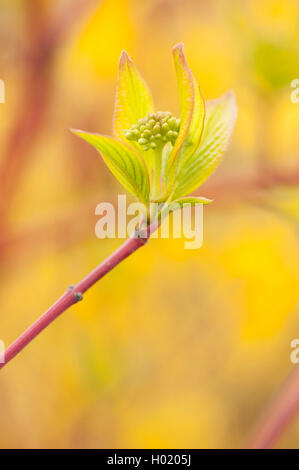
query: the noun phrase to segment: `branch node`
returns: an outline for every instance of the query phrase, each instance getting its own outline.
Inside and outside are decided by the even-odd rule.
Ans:
[[[72,285],[69,285],[67,290],[71,292],[72,292],[76,302],[78,302],[82,300],[83,300],[83,294],[80,292],[75,292],[74,289],[74,285],[70,284]]]
[[[135,229],[134,233],[133,238],[140,240],[145,245],[147,243],[149,239],[145,231],[143,230],[141,230]]]

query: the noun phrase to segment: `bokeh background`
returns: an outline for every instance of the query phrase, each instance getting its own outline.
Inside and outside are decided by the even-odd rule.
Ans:
[[[292,367],[290,341],[299,336],[299,215],[299,132],[299,104],[291,103],[291,81],[299,77],[299,4],[297,0],[224,1],[210,0],[68,0],[0,0],[0,77],[6,85],[6,103],[0,105],[0,291],[0,337],[8,345],[72,283],[76,282],[120,244],[120,240],[98,240],[94,234],[96,205],[102,201],[115,202],[122,190],[94,150],[69,132],[70,127],[111,134],[114,96],[120,50],[127,49],[150,86],[157,108],[179,114],[179,102],[171,54],[172,45],[183,40],[189,63],[199,80],[205,99],[215,98],[232,87],[237,95],[239,114],[231,146],[217,172],[199,189],[198,194],[216,200],[204,210],[204,246],[198,250],[183,250],[183,240],[153,240],[86,293],[85,300],[69,310],[0,373],[0,448],[114,448],[135,447],[225,448],[243,446],[257,418]],[[281,447],[298,447],[299,422],[294,421],[277,444]]]

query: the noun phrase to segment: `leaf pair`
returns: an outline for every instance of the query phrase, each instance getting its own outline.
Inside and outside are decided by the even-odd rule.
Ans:
[[[205,104],[197,81],[187,64],[183,50],[183,45],[179,44],[174,48],[173,52],[180,97],[180,127],[174,144],[165,146],[165,152],[150,150],[144,151],[137,142],[127,142],[125,132],[154,110],[151,94],[147,86],[126,52],[122,52],[120,59],[114,118],[114,138],[77,130],[73,131],[96,148],[102,155],[108,167],[124,188],[146,205],[150,201],[152,179],[163,179],[165,200],[172,201],[188,194],[193,191],[206,180],[218,164],[227,146],[232,133],[236,117],[236,104],[233,92],[229,92],[217,100],[209,101]],[[152,165],[156,158],[162,158],[162,154],[164,159],[159,165]],[[154,168],[158,168],[161,174],[153,176]],[[163,202],[163,196],[159,199]]]

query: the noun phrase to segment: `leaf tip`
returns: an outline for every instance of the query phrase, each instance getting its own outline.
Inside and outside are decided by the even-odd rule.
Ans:
[[[120,69],[126,65],[132,64],[132,61],[128,53],[124,50],[122,50],[120,57],[119,64]]]
[[[181,42],[179,43],[173,47],[173,51],[172,49],[174,59],[176,62],[176,60],[180,61],[183,65],[185,67],[189,69],[184,51],[184,43]]]
[[[236,97],[235,93],[233,89],[230,89],[224,93],[220,98],[224,99],[222,100],[227,100],[232,102],[232,103],[236,105]]]
[[[236,106],[236,97],[235,93],[233,89],[229,89],[228,91],[223,94],[223,99],[231,100]]]
[[[80,136],[80,133],[83,132],[78,129],[70,128],[69,127],[70,132],[71,132],[76,135]]]
[[[180,42],[174,46],[172,50],[174,52],[172,53],[177,53],[179,52],[184,53],[184,43],[182,42]]]
[[[84,131],[79,129],[70,128],[70,131],[75,135],[89,142],[88,137],[89,137],[93,135],[97,135],[98,134],[93,134],[89,132]]]
[[[224,101],[225,100],[230,103],[230,105],[232,112],[233,122],[235,123],[237,117],[238,111],[238,109],[236,95],[233,89],[229,89],[222,97]]]

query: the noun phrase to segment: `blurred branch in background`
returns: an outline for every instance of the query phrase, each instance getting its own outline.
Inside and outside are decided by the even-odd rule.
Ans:
[[[70,245],[89,236],[90,232],[90,225],[94,226],[95,218],[94,209],[100,201],[98,197],[92,196],[78,205],[66,207],[47,219],[32,225],[27,228],[16,230],[6,234],[0,241],[0,251],[9,257],[19,255],[20,251],[35,251],[52,244],[56,245],[66,244]],[[295,222],[281,209],[277,209],[265,199],[267,191],[279,187],[295,187],[299,185],[299,170],[288,172],[276,172],[269,170],[257,176],[225,177],[217,181],[207,182],[196,194],[217,199],[217,205],[229,204],[242,201],[251,202],[263,209],[273,212],[289,222]],[[81,224],[74,224],[78,219]],[[62,232],[65,236],[61,237]]]
[[[0,185],[1,189],[0,214],[1,238],[5,237],[7,216],[9,212],[10,204],[19,181],[28,162],[35,143],[43,127],[44,121],[51,98],[51,88],[52,84],[51,75],[54,55],[59,46],[69,32],[75,22],[79,20],[89,7],[98,3],[94,0],[86,0],[70,1],[60,14],[58,18],[50,19],[48,10],[43,0],[29,0],[25,3],[26,35],[28,41],[22,53],[21,60],[24,65],[24,75],[20,101],[15,121],[10,131],[3,154],[0,170]]]
[[[249,442],[249,448],[256,449],[268,449],[274,446],[281,434],[294,418],[299,409],[299,368],[297,364],[288,377],[282,385],[264,413],[258,423]]]
[[[289,172],[280,172],[276,170],[275,171],[268,167],[267,172],[266,170],[259,172],[255,175],[244,176],[238,177],[224,178],[220,181],[210,182],[203,186],[205,194],[210,197],[214,197],[217,196],[220,200],[224,199],[225,201],[235,197],[240,198],[251,196],[254,192],[265,189],[270,189],[281,186],[291,187],[299,185],[299,168],[293,170]]]

